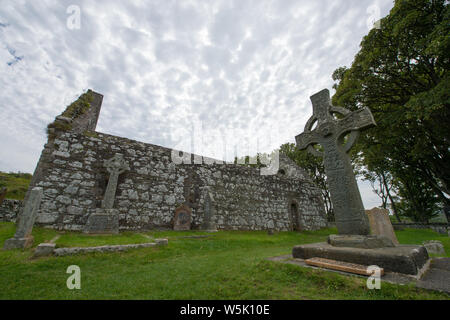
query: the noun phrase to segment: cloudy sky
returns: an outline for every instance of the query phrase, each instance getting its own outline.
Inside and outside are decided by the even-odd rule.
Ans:
[[[68,0],[41,1],[0,0],[0,153],[0,171],[33,172],[46,138],[45,127],[83,92],[90,88],[104,95],[97,131],[222,159],[255,151],[268,152],[287,142],[294,142],[294,137],[301,132],[312,111],[309,96],[327,87],[333,95],[331,74],[337,67],[350,65],[362,39],[369,31],[374,21],[388,14],[394,0],[210,0],[162,0],[132,1],[108,0],[86,1]],[[370,208],[381,203],[366,183],[359,183],[365,206]],[[192,132],[197,132],[204,142],[190,150]]]

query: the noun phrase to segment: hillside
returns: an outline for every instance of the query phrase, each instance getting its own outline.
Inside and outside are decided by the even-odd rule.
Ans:
[[[8,190],[6,196],[7,199],[15,199],[20,200],[24,199],[25,194],[27,190],[32,177],[32,175],[28,173],[17,172],[17,173],[12,172],[8,173],[2,172],[0,170],[0,188],[6,187]]]

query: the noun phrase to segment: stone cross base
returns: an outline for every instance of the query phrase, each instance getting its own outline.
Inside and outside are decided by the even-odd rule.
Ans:
[[[83,231],[84,233],[95,234],[115,234],[119,233],[119,213],[117,209],[96,209],[96,212],[90,215]]]
[[[11,238],[5,241],[3,250],[19,249],[23,249],[30,248],[34,241],[33,235],[25,238]]]
[[[426,248],[422,246],[406,245],[401,245],[394,247],[367,249],[347,247],[339,247],[333,246],[327,243],[312,243],[314,244],[299,245],[294,247],[292,252],[293,258],[301,259],[322,258],[364,265],[368,266],[375,265],[387,271],[417,276],[421,274],[428,265],[429,257]]]
[[[380,248],[395,247],[394,242],[389,238],[385,236],[379,235],[329,235],[328,240],[328,244],[337,247],[343,247],[356,248],[369,249]]]

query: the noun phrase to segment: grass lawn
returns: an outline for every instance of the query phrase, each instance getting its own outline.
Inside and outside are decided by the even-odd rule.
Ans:
[[[365,279],[267,261],[266,257],[289,254],[294,245],[322,241],[331,233],[336,233],[335,229],[299,233],[283,232],[270,236],[265,232],[222,231],[205,238],[183,238],[184,236],[208,234],[199,232],[167,232],[125,233],[118,235],[92,236],[75,233],[64,233],[42,228],[34,228],[35,245],[59,237],[56,241],[57,246],[83,246],[148,242],[153,238],[169,237],[169,245],[165,247],[137,249],[119,253],[96,253],[64,257],[48,257],[31,260],[32,250],[0,251],[0,299],[292,299],[296,300],[309,299],[450,299],[448,295],[419,289],[409,286],[394,285],[382,282],[381,290],[367,290]],[[428,230],[408,230],[396,232],[401,243],[420,243],[425,240],[440,240],[445,244],[446,252],[450,254],[450,238]],[[66,286],[67,275],[66,270],[69,265],[78,265],[81,269],[81,290],[69,290]],[[0,223],[0,245],[14,235],[15,227],[13,223]]]

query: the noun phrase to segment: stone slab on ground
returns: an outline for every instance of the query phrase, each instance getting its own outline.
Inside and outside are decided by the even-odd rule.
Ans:
[[[29,236],[25,238],[17,238],[15,237],[8,239],[5,241],[3,249],[5,250],[20,249],[18,248],[26,249],[31,247],[34,241],[34,240],[33,236]]]
[[[300,245],[293,247],[292,254],[294,258],[307,259],[317,257],[365,265],[376,265],[388,271],[406,274],[415,275],[419,274],[428,260],[428,254],[424,246],[403,245],[395,247],[368,249],[341,247],[335,247],[327,243],[314,243],[312,244]]]
[[[450,258],[435,258],[431,261],[430,268],[417,283],[417,286],[421,288],[434,290],[449,293],[450,295]]]
[[[329,259],[319,258],[312,258],[305,260],[306,264],[324,268],[327,269],[337,270],[351,273],[363,275],[368,276],[374,274],[368,270],[369,266],[365,265],[350,263],[339,261]],[[380,267],[380,275],[384,275],[384,269]]]
[[[369,249],[389,247],[394,247],[395,245],[391,239],[385,236],[381,235],[329,235],[327,240],[330,245],[337,247],[348,247]]]
[[[78,254],[83,253],[87,253],[98,252],[96,253],[113,252],[124,251],[132,249],[141,248],[153,247],[158,246],[164,246],[168,244],[167,239],[155,239],[154,243],[129,244],[127,245],[111,245],[92,247],[81,247],[59,248],[52,251],[55,256],[64,256]]]

